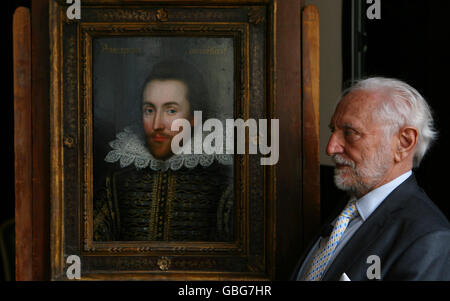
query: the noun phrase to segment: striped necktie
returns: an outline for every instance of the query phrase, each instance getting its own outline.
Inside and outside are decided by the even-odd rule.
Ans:
[[[355,200],[351,200],[346,206],[339,216],[335,224],[332,232],[326,245],[318,249],[313,259],[311,266],[309,270],[305,275],[304,280],[309,281],[316,281],[321,280],[330,259],[334,253],[336,248],[342,237],[342,236],[351,220],[358,215],[358,212],[355,205]]]

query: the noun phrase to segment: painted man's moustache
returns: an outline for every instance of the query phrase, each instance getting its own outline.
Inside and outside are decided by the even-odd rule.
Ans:
[[[152,138],[156,138],[156,136],[161,137],[167,138],[171,138],[172,136],[170,135],[158,132],[157,133],[153,133],[149,136]]]

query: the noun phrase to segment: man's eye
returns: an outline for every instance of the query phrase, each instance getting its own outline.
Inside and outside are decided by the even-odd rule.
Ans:
[[[176,113],[177,111],[174,109],[168,109],[167,111],[169,115],[172,115]]]
[[[348,129],[344,130],[344,136],[351,141],[355,140],[355,141],[360,137],[360,133],[359,132],[352,129]]]
[[[346,136],[350,136],[356,133],[352,130],[348,129],[344,131],[344,135]]]
[[[154,110],[151,108],[144,108],[144,112],[145,114],[149,114],[153,113]]]

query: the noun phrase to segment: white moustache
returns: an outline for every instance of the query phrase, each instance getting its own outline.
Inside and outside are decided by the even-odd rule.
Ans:
[[[349,166],[353,168],[355,168],[355,163],[352,161],[346,159],[340,155],[336,155],[332,156],[332,159],[335,164],[337,164]]]

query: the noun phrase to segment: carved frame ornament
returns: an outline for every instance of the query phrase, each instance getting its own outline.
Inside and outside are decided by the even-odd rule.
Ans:
[[[243,280],[272,279],[274,274],[275,234],[275,182],[274,167],[260,165],[260,155],[247,155],[235,156],[235,236],[232,242],[98,242],[93,240],[93,168],[92,41],[94,37],[163,36],[228,37],[233,39],[235,80],[234,112],[235,118],[272,119],[274,112],[273,96],[275,88],[273,83],[275,31],[274,13],[277,1],[265,0],[241,1],[237,0],[207,1],[157,1],[149,0],[128,4],[118,0],[83,0],[81,8],[81,20],[67,20],[65,1],[50,1],[51,73],[51,271],[53,280],[66,280],[67,256],[79,255],[82,265],[81,275],[84,280],[104,279],[109,280],[127,279],[158,280],[215,280],[226,279]]]

